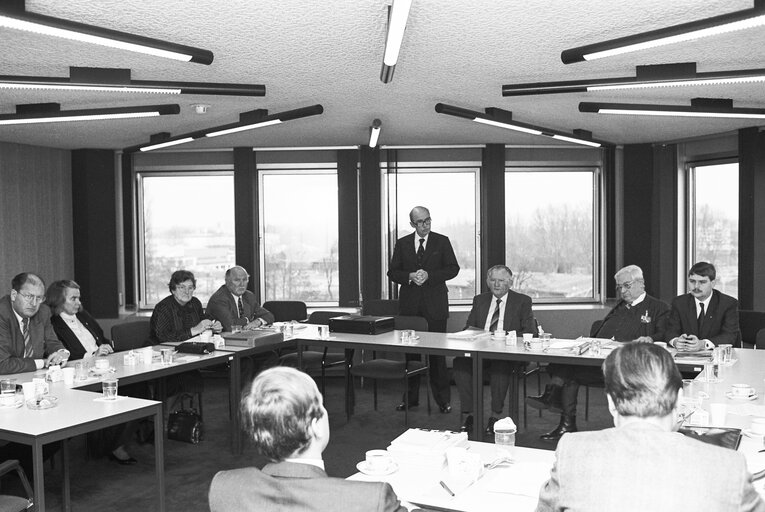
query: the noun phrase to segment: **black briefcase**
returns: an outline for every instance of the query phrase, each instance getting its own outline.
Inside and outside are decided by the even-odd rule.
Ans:
[[[331,332],[362,334],[372,335],[384,333],[394,330],[394,317],[362,315],[346,315],[344,316],[336,317],[329,319],[329,328]]]

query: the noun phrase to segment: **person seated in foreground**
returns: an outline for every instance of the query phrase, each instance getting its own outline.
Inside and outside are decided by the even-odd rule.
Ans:
[[[218,472],[213,478],[209,493],[210,512],[249,511],[267,512],[272,511],[340,511],[347,512],[388,511],[403,512],[407,510],[398,500],[388,483],[351,481],[330,477],[325,472],[322,454],[330,439],[328,414],[323,405],[323,398],[312,378],[300,371],[289,367],[276,367],[261,372],[243,397],[241,407],[246,428],[259,452],[271,461],[260,470],[253,467]]]
[[[682,393],[681,375],[670,353],[660,346],[644,343],[630,343],[615,349],[605,360],[602,367],[609,410],[614,419],[615,427],[598,431],[567,434],[560,439],[549,481],[544,484],[540,492],[537,511],[651,511],[706,510],[718,512],[749,511],[765,511],[765,504],[755,490],[743,455],[735,451],[705,443],[677,433],[677,405]]]
[[[608,338],[623,342],[633,341],[644,343],[651,343],[665,339],[670,307],[666,303],[647,294],[642,269],[635,265],[629,265],[619,270],[614,276],[617,290],[622,298],[606,316],[598,328],[590,333],[591,337]],[[550,364],[547,371],[551,376],[551,381],[542,395],[526,397],[526,402],[529,406],[539,409],[545,409],[561,414],[559,425],[551,431],[540,436],[545,441],[557,441],[564,433],[577,431],[576,422],[577,398],[580,384],[590,385],[602,383],[602,374],[598,368],[574,365]]]

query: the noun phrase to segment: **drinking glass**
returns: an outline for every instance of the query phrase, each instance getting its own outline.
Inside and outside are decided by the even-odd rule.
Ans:
[[[107,400],[116,400],[118,388],[118,379],[114,378],[110,378],[102,381],[102,388],[103,398]]]
[[[516,432],[516,429],[508,430],[495,429],[495,444],[500,455],[503,456],[512,457],[514,452]]]

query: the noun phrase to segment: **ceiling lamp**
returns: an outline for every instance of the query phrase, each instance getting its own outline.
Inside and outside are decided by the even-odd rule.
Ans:
[[[211,51],[104,28],[29,12],[26,11],[24,0],[3,0],[0,4],[0,27],[15,29],[126,50],[182,61],[192,62],[210,65],[214,57]]]
[[[369,144],[368,144],[370,148],[374,148],[377,146],[381,129],[381,121],[378,119],[374,119],[372,124],[370,127],[370,133]]]
[[[702,117],[738,119],[765,119],[765,109],[749,108],[734,108],[730,99],[719,99],[698,98],[691,100],[691,106],[641,104],[603,103],[583,102],[579,103],[579,112],[610,114],[662,116],[681,117]]]
[[[70,77],[0,76],[0,89],[64,90],[73,91],[148,93],[168,94],[181,94],[255,96],[265,96],[265,86],[254,84],[238,84],[187,82],[131,80],[131,69],[70,67]]]
[[[318,115],[324,112],[321,104],[310,106],[275,114],[269,115],[266,109],[257,109],[252,111],[241,113],[239,122],[210,128],[172,137],[167,133],[156,134],[148,143],[123,149],[127,152],[141,151],[146,152],[170,146],[182,144],[207,137],[215,137],[282,123],[288,121]]]
[[[164,115],[172,115],[180,113],[180,107],[176,104],[110,108],[62,111],[59,103],[46,103],[42,104],[18,105],[15,114],[0,114],[0,126],[7,125],[46,123],[73,121],[90,121],[152,117]]]
[[[542,136],[593,147],[602,147],[605,143],[590,139],[592,133],[577,129],[573,134],[567,134],[559,131],[518,122],[512,120],[512,112],[497,108],[490,107],[485,109],[486,113],[482,113],[454,106],[438,103],[435,107],[435,112],[471,120],[479,123],[534,135]]]
[[[410,9],[413,0],[393,0],[388,12],[388,27],[383,62],[380,79],[384,83],[389,83],[392,79],[393,75],[400,51]]]
[[[697,39],[743,29],[765,25],[765,3],[761,0],[755,0],[753,8],[673,26],[593,44],[565,50],[561,54],[561,60],[565,64],[587,61],[640,50]]]
[[[714,85],[747,83],[765,81],[765,69],[754,69],[696,73],[696,63],[676,63],[671,64],[636,66],[636,76],[632,77],[609,78],[572,81],[527,83],[502,85],[502,96],[515,96],[602,91],[610,90],[693,85]]]

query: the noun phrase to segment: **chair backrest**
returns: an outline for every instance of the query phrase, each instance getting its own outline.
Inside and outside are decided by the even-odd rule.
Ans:
[[[739,322],[741,338],[744,343],[755,344],[757,335],[760,330],[765,328],[765,312],[754,311],[750,310],[739,310]]]
[[[276,321],[281,322],[294,320],[299,321],[305,321],[308,317],[306,303],[299,301],[268,301],[263,304],[263,308],[264,308],[271,312],[274,316]]]
[[[365,315],[384,316],[394,316],[399,314],[399,305],[398,300],[372,299],[374,300],[365,300],[363,303],[362,313]]]
[[[394,326],[396,330],[411,329],[417,331],[427,332],[429,327],[426,319],[418,316],[409,316],[399,315],[394,317]]]
[[[589,337],[595,337],[603,323],[603,320],[597,320],[592,323],[592,324],[589,335],[591,336]]]
[[[19,496],[11,495],[0,495],[0,510],[10,512],[21,512],[28,509],[33,510],[37,508],[33,506],[34,496],[32,488],[26,475],[18,460],[10,459],[0,463],[0,477],[15,471],[26,493],[27,497],[23,498]]]
[[[759,350],[765,350],[765,328],[763,328],[758,331],[756,335],[755,342],[755,348]]]
[[[140,318],[133,320],[113,325],[111,329],[111,338],[114,344],[115,351],[124,351],[149,345],[150,323],[150,318]]]
[[[325,325],[329,325],[329,319],[340,316],[344,316],[346,313],[335,311],[315,311],[310,314],[307,322],[308,324]]]

